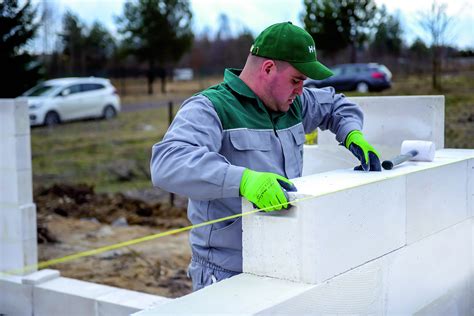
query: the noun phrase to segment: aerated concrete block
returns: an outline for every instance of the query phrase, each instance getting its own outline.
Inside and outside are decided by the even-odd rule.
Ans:
[[[34,285],[38,285],[52,280],[60,277],[60,273],[58,270],[48,269],[44,269],[39,271],[26,275],[22,278],[22,283],[25,284]]]
[[[15,136],[15,119],[14,121],[15,113],[15,99],[0,99],[0,122],[3,122],[0,125],[0,131],[1,139],[7,136]]]
[[[469,315],[469,308],[472,303],[470,295],[466,287],[470,278],[469,272],[470,254],[468,247],[469,241],[469,232],[471,224],[468,219],[459,224],[437,233],[410,245],[406,246],[306,290],[306,291],[258,313],[257,315],[271,315],[275,314],[290,315],[312,314],[317,315],[414,315]]]
[[[29,117],[28,110],[28,105],[26,100],[14,99],[0,99],[0,122],[3,122],[0,125],[0,132],[1,138],[8,136],[25,135],[30,133]]]
[[[241,274],[227,279],[185,296],[170,301],[155,308],[132,314],[136,316],[167,315],[185,315],[189,314],[198,315],[205,315],[218,314],[225,315],[229,314],[242,315],[253,315],[272,306],[288,299],[303,292],[312,287],[311,285],[246,274]]]
[[[97,307],[96,298],[109,293],[114,292],[117,288],[61,277],[39,285],[34,288],[34,297],[35,315],[41,316],[52,315],[96,315]]]
[[[32,187],[32,170],[30,169],[17,170],[9,169],[0,169],[1,176],[0,179],[0,205],[4,204],[15,205],[21,205],[25,204],[32,203],[33,198]]]
[[[21,283],[21,277],[10,276],[8,277],[2,277],[0,274],[0,315],[30,316],[34,315],[33,300],[33,287],[30,285],[25,285]]]
[[[310,200],[298,201],[296,207],[288,211],[264,214],[255,214],[243,217],[243,266],[244,272],[304,282],[318,283],[387,253],[405,245],[408,226],[410,242],[416,241],[462,221],[468,217],[467,208],[467,162],[474,155],[474,151],[452,152],[448,150],[439,150],[433,162],[407,162],[389,171],[364,173],[350,169],[338,170],[294,179],[299,194],[310,196]],[[252,206],[244,199],[243,212],[251,210]],[[405,216],[409,207],[410,217]]]
[[[115,291],[108,293],[97,298],[97,316],[106,316],[111,315],[118,316],[122,315],[127,316],[133,313],[143,310],[157,307],[172,300],[171,299],[159,296],[122,289],[117,288]]]
[[[244,273],[169,302],[155,308],[136,313],[135,316],[160,315],[171,315],[192,313],[199,314],[210,314],[214,313],[225,314],[268,315],[402,315],[470,315],[469,308],[473,307],[470,295],[466,286],[470,278],[469,272],[472,220],[469,219],[427,237],[419,241],[396,250],[319,284],[315,285],[257,276]]]
[[[304,145],[303,166],[302,176],[305,176],[334,170],[351,168],[359,164],[357,160],[352,153],[350,153],[344,146],[312,145]]]
[[[468,179],[467,174],[467,160],[446,165],[442,167],[425,170],[418,172],[411,173],[407,175],[407,242],[412,243],[435,232],[446,228],[460,222],[469,217],[467,206],[467,183]]]
[[[30,135],[26,134],[27,135],[9,136],[3,136],[0,140],[0,169],[11,169],[16,170],[31,169],[31,154]]]
[[[358,187],[327,195],[315,200],[306,202],[307,206],[301,217],[303,223],[302,232],[307,238],[307,243],[302,245],[304,247],[302,259],[302,274],[299,278],[304,282],[319,283],[341,273],[401,247],[406,244],[405,217],[405,182],[402,177],[388,180]],[[311,211],[319,213],[316,217]]]
[[[468,189],[467,196],[469,213],[471,217],[474,217],[474,158],[468,161],[468,168],[467,172],[468,180]]]
[[[16,148],[16,136],[12,135],[0,134],[0,170],[5,169],[16,170],[16,159],[17,155]],[[31,160],[31,155],[30,158]]]
[[[2,271],[6,271],[14,269],[16,274],[24,275],[32,272],[31,269],[27,270],[22,270],[24,267],[36,264],[37,262],[37,241],[35,237],[30,239],[22,240],[9,240],[5,242],[0,249],[0,266]]]
[[[384,315],[384,291],[385,259],[382,257],[333,278],[320,284],[315,285],[304,292],[279,303],[256,314],[257,315],[272,315],[276,314],[283,315]]]
[[[36,238],[37,234],[36,215],[36,205],[32,203],[28,204],[25,204],[19,207],[5,207],[7,206],[0,207],[0,242],[3,242],[24,240]]]
[[[425,140],[435,142],[437,150],[444,148],[444,96],[386,96],[382,97],[351,97],[349,100],[359,104],[364,114],[364,126],[363,131],[367,139],[370,143],[378,146],[380,145],[399,149],[403,140]],[[337,145],[334,135],[328,131],[318,131],[318,144],[323,145]],[[386,153],[382,150],[381,154]]]
[[[412,314],[420,310],[427,309],[429,305],[443,298],[448,301],[444,305],[456,305],[459,315],[468,315],[468,310],[471,298],[469,294],[469,281],[472,277],[471,272],[471,236],[472,224],[469,219],[423,239],[387,256],[389,261],[386,282],[386,313],[390,315],[401,315]],[[437,311],[437,315],[444,314]]]
[[[470,286],[471,310],[470,314],[474,316],[474,217],[472,217],[471,220],[471,229],[472,233],[471,246],[471,271]]]
[[[248,216],[243,217],[243,272],[308,283],[319,283],[405,245],[405,178],[395,178],[383,181],[374,181],[381,174],[365,174],[347,170],[317,175],[293,180],[301,193],[315,198],[300,202],[289,211]],[[252,209],[248,202],[244,202],[244,211]],[[370,178],[375,182],[361,185]]]

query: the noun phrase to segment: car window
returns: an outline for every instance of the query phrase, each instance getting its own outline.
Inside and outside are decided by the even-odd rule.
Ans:
[[[351,66],[353,65],[346,67],[346,69],[345,73],[350,75],[353,74],[360,72],[360,68],[357,66]]]
[[[87,84],[81,84],[81,91],[85,92],[88,91],[92,91],[101,89],[105,88],[105,86],[101,84],[89,83],[85,83]]]
[[[46,96],[51,94],[57,87],[58,86],[41,84],[29,90],[22,95],[25,96]]]
[[[333,72],[334,76],[337,76],[343,73],[343,69],[339,67],[335,67],[330,70]]]
[[[81,92],[79,83],[75,85],[72,85],[67,87],[58,93],[58,95],[62,95],[64,91],[69,90],[68,96],[69,95]]]
[[[347,68],[347,66],[340,66],[342,67],[337,67],[338,70],[339,68],[338,73],[338,74],[343,75],[343,74],[347,74],[348,73]]]
[[[73,85],[69,87],[70,91],[70,94],[73,94],[81,92],[80,85],[76,84],[78,85]]]

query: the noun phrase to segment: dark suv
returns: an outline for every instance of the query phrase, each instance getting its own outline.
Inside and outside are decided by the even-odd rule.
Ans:
[[[317,80],[309,79],[305,80],[304,85],[306,87],[312,87],[319,88],[329,86],[334,87],[336,91],[356,91],[364,93],[370,91],[381,91],[391,87],[391,79],[392,75],[389,69],[385,65],[374,63],[357,63],[355,64],[345,64],[337,65],[331,68],[334,74],[333,76],[323,80]]]

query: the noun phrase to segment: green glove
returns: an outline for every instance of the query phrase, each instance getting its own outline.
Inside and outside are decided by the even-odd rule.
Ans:
[[[288,207],[288,200],[283,189],[284,188],[289,191],[296,191],[295,186],[286,178],[274,173],[262,172],[257,172],[246,168],[243,173],[240,185],[240,194],[256,205],[259,209],[263,209],[267,212],[278,210]]]
[[[354,170],[375,171],[381,171],[380,157],[377,151],[365,140],[363,135],[361,131],[357,130],[352,130],[346,138],[345,145],[361,162],[361,166],[355,167]]]

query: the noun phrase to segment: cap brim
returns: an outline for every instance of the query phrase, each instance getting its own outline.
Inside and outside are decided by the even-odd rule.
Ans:
[[[333,75],[333,72],[328,68],[321,63],[317,61],[310,61],[312,62],[295,63],[297,62],[291,63],[292,66],[302,73],[308,77],[312,79],[319,80],[325,79]]]

